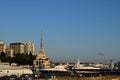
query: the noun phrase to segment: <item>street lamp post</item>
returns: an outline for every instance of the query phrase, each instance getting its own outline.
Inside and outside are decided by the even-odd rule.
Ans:
[[[105,55],[101,53],[97,54],[103,57],[103,63],[106,64],[106,62]]]
[[[105,67],[106,62],[105,55],[101,53],[97,54],[101,56],[105,59],[103,61],[104,63],[103,62],[104,67]],[[104,72],[104,75],[106,75],[106,72],[105,68],[104,68],[103,67]]]

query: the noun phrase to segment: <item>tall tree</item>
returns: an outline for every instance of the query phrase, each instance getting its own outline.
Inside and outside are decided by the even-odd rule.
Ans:
[[[1,57],[6,57],[5,53],[2,51],[1,53]]]

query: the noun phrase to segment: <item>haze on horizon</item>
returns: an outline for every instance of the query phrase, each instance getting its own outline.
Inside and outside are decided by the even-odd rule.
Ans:
[[[30,41],[35,43],[35,54],[37,54],[39,50],[40,44],[41,30],[42,28],[43,40],[43,44],[45,51],[46,55],[53,61],[66,62],[74,62],[78,57],[83,63],[84,61],[88,62],[92,62],[103,61],[103,56],[97,54],[99,54],[99,53],[103,54],[107,61],[111,59],[115,61],[120,61],[120,4],[120,0],[34,0],[36,1],[30,0],[22,0],[18,1],[14,0],[1,0],[0,3],[0,39],[9,45],[9,43],[14,42],[25,42]]]

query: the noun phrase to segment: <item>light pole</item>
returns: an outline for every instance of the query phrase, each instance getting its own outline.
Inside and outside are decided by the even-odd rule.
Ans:
[[[103,63],[106,64],[105,55],[101,53],[99,53],[97,54],[103,57]]]

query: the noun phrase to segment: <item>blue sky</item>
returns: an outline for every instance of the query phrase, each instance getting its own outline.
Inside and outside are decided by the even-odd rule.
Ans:
[[[35,47],[36,54],[37,54],[39,50],[40,44],[41,28],[42,30],[44,47],[47,55],[52,61],[61,61],[68,62],[73,61],[77,58],[80,58],[81,61],[88,61],[88,62],[92,61],[96,62],[99,61],[103,61],[103,56],[97,55],[100,53],[104,54],[104,56],[108,62],[111,58],[115,60],[116,61],[120,61],[120,4],[119,6],[120,2],[119,0],[18,0],[20,1],[12,0],[0,0],[0,39],[8,44],[11,42],[22,42],[26,43],[27,41],[31,41],[35,43]]]

